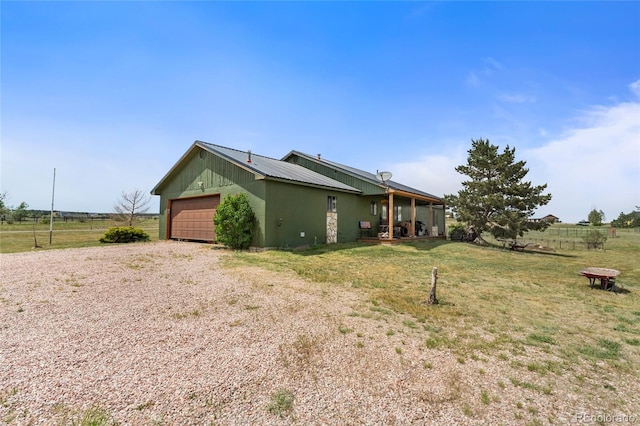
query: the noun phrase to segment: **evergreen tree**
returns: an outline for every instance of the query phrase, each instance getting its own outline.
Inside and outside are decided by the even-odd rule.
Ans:
[[[479,236],[484,231],[488,231],[497,238],[505,238],[514,239],[529,230],[544,230],[550,225],[546,222],[530,222],[529,220],[537,207],[548,204],[552,194],[542,194],[548,185],[533,186],[529,181],[523,181],[529,170],[525,167],[526,161],[515,161],[515,148],[506,147],[502,154],[498,153],[498,146],[491,145],[489,140],[473,140],[466,165],[457,166],[456,171],[469,177],[471,179],[462,183],[463,189],[456,195],[446,195],[445,200],[459,220],[474,228]]]

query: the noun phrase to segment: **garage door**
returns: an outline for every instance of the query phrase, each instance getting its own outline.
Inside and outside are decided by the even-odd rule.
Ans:
[[[170,239],[178,239],[200,241],[215,241],[215,233],[213,219],[217,207],[220,202],[220,195],[212,196],[173,200],[171,203]]]

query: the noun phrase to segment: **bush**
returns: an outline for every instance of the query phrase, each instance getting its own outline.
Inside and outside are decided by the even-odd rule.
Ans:
[[[234,249],[244,249],[248,248],[252,240],[255,223],[255,216],[250,206],[248,196],[243,193],[235,195],[228,195],[218,206],[213,220],[214,222],[217,241]]]
[[[104,236],[98,240],[102,243],[125,243],[141,241],[149,241],[149,235],[141,229],[134,227],[124,226],[122,227],[112,227],[107,230]]]
[[[465,237],[466,233],[464,225],[460,224],[453,224],[449,226],[449,232],[450,240],[455,240],[460,241]]]
[[[597,230],[593,230],[595,231],[590,231],[582,238],[586,245],[588,249],[593,249],[604,248],[604,243],[607,239],[607,236],[603,233]]]

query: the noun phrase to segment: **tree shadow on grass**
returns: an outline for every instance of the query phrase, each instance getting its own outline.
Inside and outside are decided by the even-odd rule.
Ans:
[[[390,244],[391,245],[376,243],[355,242],[326,244],[321,244],[288,248],[280,248],[279,250],[302,256],[315,256],[347,250],[364,250],[370,248],[377,248],[381,249],[401,246],[408,247],[412,247],[419,251],[427,251],[435,249],[442,246],[453,244],[468,244],[474,247],[493,250],[508,251],[512,251],[509,247],[504,247],[498,244],[487,242],[484,244],[478,244],[471,242],[462,242],[455,240],[446,240],[442,238],[432,238],[434,239],[406,240],[400,243]],[[578,256],[552,251],[548,251],[537,249],[526,249],[523,251],[514,251],[514,252],[525,256],[532,255],[537,255],[566,258],[575,258]],[[379,251],[373,250],[377,253]]]
[[[578,256],[569,254],[556,252],[554,249],[536,248],[535,246],[531,249],[526,248],[521,251],[517,250],[513,250],[509,247],[497,244],[491,243],[487,243],[486,247],[492,248],[494,249],[516,253],[524,255],[537,255],[557,257],[566,258],[575,258]]]

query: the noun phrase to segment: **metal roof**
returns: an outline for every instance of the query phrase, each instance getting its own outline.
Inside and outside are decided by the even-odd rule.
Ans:
[[[392,189],[406,192],[438,200],[444,201],[442,198],[410,187],[391,180],[383,183],[372,173],[314,156],[293,150],[280,160],[256,154],[251,152],[251,162],[248,162],[249,156],[249,151],[242,151],[197,140],[161,180],[150,193],[158,195],[157,191],[164,182],[195,147],[199,147],[219,156],[261,177],[288,181],[305,185],[324,187],[348,192],[361,193],[362,191],[299,165],[285,161],[284,160],[293,154],[298,155],[319,163],[327,165],[363,180],[383,187],[387,186]]]
[[[325,164],[333,168],[337,169],[371,183],[384,187],[385,185],[392,189],[411,193],[438,200],[444,201],[443,198],[402,184],[391,180],[383,182],[384,184],[377,178],[375,174],[371,173],[355,168],[321,158],[293,150],[283,158],[283,160],[294,154],[316,162],[321,164]]]
[[[360,193],[360,190],[345,184],[298,165],[260,155],[246,151],[242,151],[205,142],[196,140],[188,152],[197,146],[223,158],[264,178],[278,179],[306,185],[325,187],[355,193]],[[174,168],[183,160],[181,159],[175,164]],[[164,180],[172,172],[170,172],[162,179]],[[249,154],[251,160],[249,163]],[[160,186],[159,183],[156,188]]]

